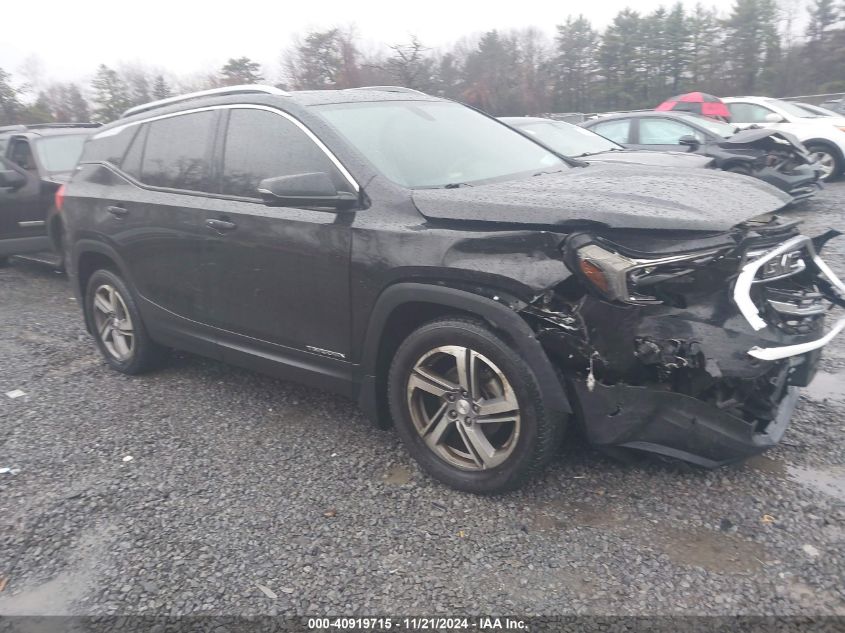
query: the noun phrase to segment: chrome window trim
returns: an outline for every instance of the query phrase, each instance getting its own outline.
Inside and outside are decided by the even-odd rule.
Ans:
[[[255,93],[260,94],[268,94],[276,96],[291,96],[289,93],[273,86],[258,84],[243,84],[232,86],[226,86],[188,93],[149,102],[129,108],[120,116],[122,118],[146,111],[184,101],[211,96],[218,96]]]
[[[340,172],[353,188],[355,193],[360,192],[360,187],[351,174],[334,154],[311,130],[295,117],[281,110],[268,106],[242,103],[244,104],[225,104],[199,107],[150,117],[116,126],[93,135],[90,140],[95,140],[115,135],[130,127],[169,118],[206,111],[240,109],[248,109],[263,110],[282,117],[296,126],[311,140],[315,143]]]

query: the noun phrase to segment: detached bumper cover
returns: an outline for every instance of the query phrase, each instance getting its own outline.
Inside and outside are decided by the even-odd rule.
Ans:
[[[722,411],[709,403],[675,392],[619,384],[610,386],[598,384],[591,390],[583,383],[576,383],[575,387],[584,418],[589,421],[586,430],[589,441],[594,445],[632,448],[669,456],[710,468],[742,459],[761,452],[778,443],[786,430],[798,399],[799,391],[798,387],[788,387],[778,407],[776,417],[762,430],[757,429],[755,424]]]

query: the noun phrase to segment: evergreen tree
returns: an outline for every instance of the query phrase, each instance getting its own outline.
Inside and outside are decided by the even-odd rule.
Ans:
[[[599,68],[604,80],[603,98],[600,105],[610,109],[631,109],[645,104],[641,98],[644,75],[643,44],[643,29],[642,20],[638,12],[626,8],[617,14],[602,36],[598,54]]]
[[[172,96],[171,89],[161,74],[156,76],[153,84],[152,93],[153,98],[156,100],[164,99]]]
[[[260,71],[260,65],[246,57],[230,58],[220,71],[220,83],[224,86],[229,86],[247,84],[256,84],[261,83],[264,79]]]
[[[93,99],[95,106],[93,113],[95,120],[102,122],[110,122],[120,117],[122,113],[132,105],[128,87],[116,71],[101,63],[92,82]]]
[[[548,68],[554,84],[555,107],[562,111],[583,112],[594,108],[594,86],[597,69],[598,34],[582,14],[576,18],[568,17],[565,23],[557,26],[556,47],[556,55]]]
[[[730,61],[730,73],[733,89],[740,94],[755,94],[766,89],[780,55],[779,38],[777,27],[777,6],[774,0],[736,0],[731,14],[723,23],[726,30],[725,41],[725,51]]]
[[[11,75],[0,67],[0,125],[5,125],[18,123],[20,114],[23,107],[19,98],[19,91],[11,84]]]
[[[285,71],[294,89],[350,88],[360,84],[359,54],[352,33],[345,33],[335,28],[325,31],[314,31],[307,34],[304,39],[296,42],[293,48],[287,52],[285,62]]]

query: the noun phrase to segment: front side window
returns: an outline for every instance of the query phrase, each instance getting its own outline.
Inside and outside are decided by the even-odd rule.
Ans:
[[[47,171],[53,173],[69,172],[73,170],[80,158],[87,135],[83,134],[75,134],[40,138],[34,144],[36,153],[43,168]]]
[[[680,144],[680,139],[685,136],[695,136],[701,143],[705,140],[702,135],[693,128],[685,124],[673,120],[660,118],[641,118],[639,128],[639,143],[645,145],[675,145]]]
[[[257,190],[260,182],[267,178],[315,172],[326,172],[333,180],[338,190],[350,190],[351,186],[341,175],[325,153],[296,125],[279,115],[265,110],[243,108],[231,110],[223,153],[222,180],[219,191],[226,195],[255,198],[259,197]]]
[[[766,116],[774,112],[765,107],[756,104],[748,103],[730,103],[727,104],[731,114],[731,121],[735,123],[766,123]]]
[[[145,145],[141,171],[141,181],[148,185],[185,190],[204,191],[208,189],[209,166],[208,157],[212,135],[212,125],[216,114],[212,111],[207,111],[170,117],[150,122]]]
[[[618,119],[599,123],[590,128],[596,133],[616,143],[624,144],[629,142],[629,137],[630,119]]]
[[[568,164],[541,146],[505,125],[463,105],[450,102],[412,101],[379,101],[314,106],[315,110],[384,175],[396,183],[409,188],[429,188],[453,186],[519,177],[567,168]]]

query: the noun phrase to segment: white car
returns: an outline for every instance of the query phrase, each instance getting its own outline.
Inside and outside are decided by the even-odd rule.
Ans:
[[[817,159],[823,171],[823,180],[830,181],[841,175],[845,169],[845,119],[832,117],[813,116],[802,108],[789,102],[767,97],[731,97],[722,99],[731,113],[731,123],[739,127],[757,126],[777,129],[791,134],[798,138]]]

